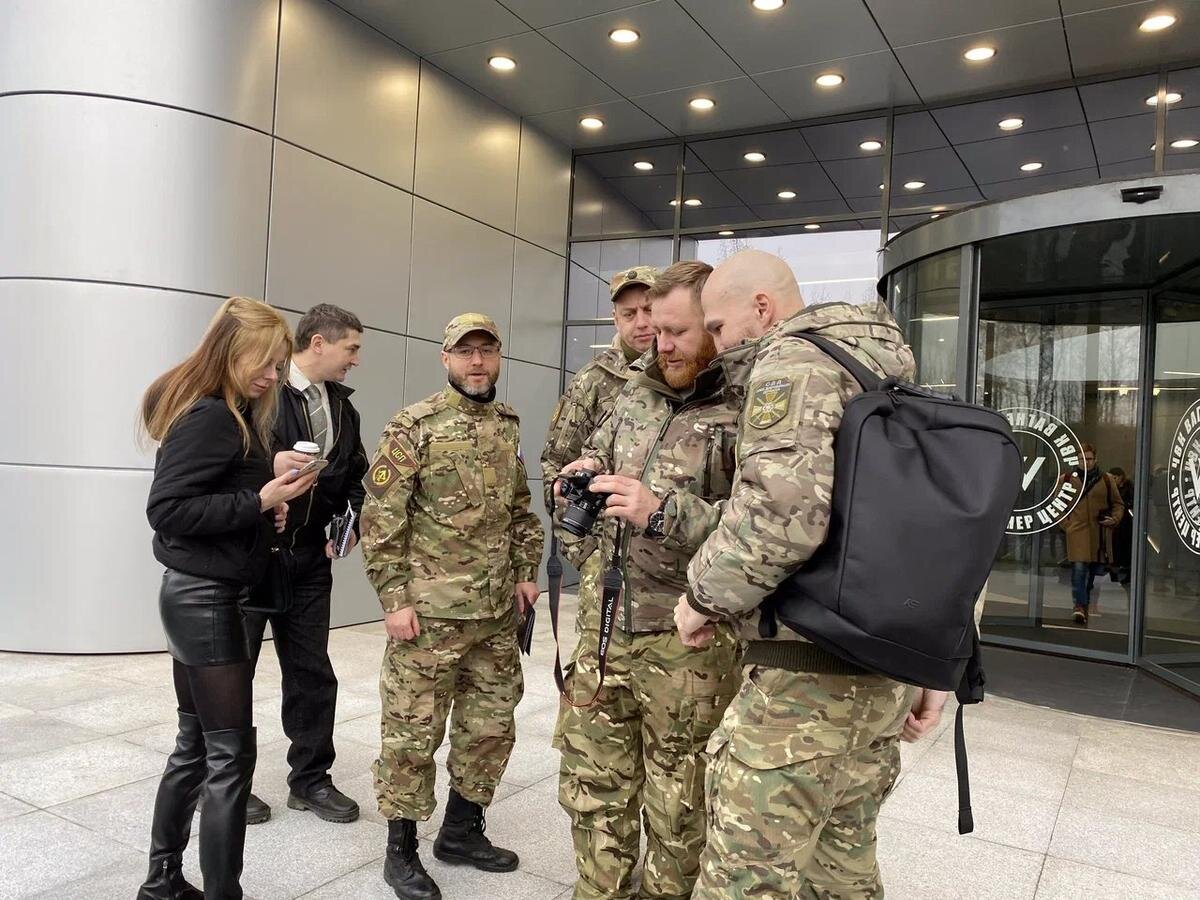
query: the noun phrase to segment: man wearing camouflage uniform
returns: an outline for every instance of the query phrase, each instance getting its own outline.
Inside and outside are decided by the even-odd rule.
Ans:
[[[731,629],[722,625],[705,648],[689,648],[678,639],[672,616],[688,561],[715,525],[733,477],[733,442],[740,401],[730,386],[730,371],[743,363],[739,351],[720,358],[704,329],[699,300],[700,288],[712,267],[702,262],[679,262],[664,271],[650,292],[657,340],[653,350],[631,365],[631,377],[611,413],[582,451],[585,457],[570,467],[610,473],[594,477],[593,490],[608,494],[605,525],[583,541],[563,531],[564,546],[573,558],[586,554],[608,566],[616,540],[620,540],[623,583],[602,691],[594,705],[587,705],[598,685],[598,631],[591,627],[581,634],[567,685],[572,704],[563,702],[556,741],[562,752],[559,800],[571,818],[578,877],[574,894],[576,899],[633,897],[632,877],[639,857],[639,814],[645,810],[647,849],[638,897],[688,898],[696,878],[704,834],[702,749],[737,687],[737,642]]]
[[[717,622],[739,622],[746,644],[742,686],[707,746],[708,835],[694,897],[701,900],[753,897],[882,897],[874,837],[877,814],[899,771],[898,736],[916,736],[936,724],[946,695],[912,688],[844,662],[761,614],[760,604],[784,578],[804,564],[826,538],[834,473],[834,440],[846,402],[860,390],[855,380],[815,346],[792,335],[806,331],[837,341],[879,374],[911,378],[915,361],[887,309],[833,303],[805,309],[794,276],[782,259],[757,251],[744,251],[724,262],[708,281],[702,297],[706,324],[720,349],[759,338],[738,431],[736,479],[718,525],[688,566],[689,594],[678,603],[675,616],[683,641],[703,646]]]
[[[444,390],[401,411],[388,424],[365,480],[362,543],[367,575],[381,599],[389,640],[381,671],[382,747],[374,771],[379,809],[390,825],[384,879],[405,900],[437,900],[441,893],[425,871],[417,854],[416,820],[427,820],[434,810],[435,754],[443,738],[447,716],[451,714],[450,797],[433,853],[441,860],[499,872],[516,869],[517,854],[493,846],[484,834],[483,810],[490,802],[510,755],[515,737],[514,710],[524,690],[516,640],[517,617],[537,600],[536,576],[544,538],[532,509],[519,447],[518,417],[510,407],[494,400],[500,368],[500,333],[492,319],[474,313],[457,316],[446,327],[441,357],[450,381]]]
[[[571,380],[552,414],[541,462],[547,509],[553,514],[553,482],[565,465],[579,458],[583,445],[610,412],[617,397],[629,377],[629,366],[650,348],[654,338],[647,290],[654,285],[658,270],[650,266],[636,266],[614,275],[609,285],[617,334],[612,345],[580,369]],[[576,632],[598,623],[598,589],[600,565],[598,558],[587,561],[580,574],[579,605],[576,620]]]

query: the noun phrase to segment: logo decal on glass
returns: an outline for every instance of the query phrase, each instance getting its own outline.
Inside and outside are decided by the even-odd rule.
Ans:
[[[1196,401],[1188,409],[1180,421],[1171,443],[1168,467],[1168,496],[1171,515],[1175,528],[1182,542],[1189,551],[1200,556],[1200,401]]]
[[[1082,465],[1082,443],[1064,422],[1053,415],[1031,408],[1016,407],[999,410],[1009,421],[1023,458],[1022,489],[1005,531],[1011,535],[1037,534],[1054,526],[1074,509],[1081,496],[1079,489],[1071,480],[1063,477]]]

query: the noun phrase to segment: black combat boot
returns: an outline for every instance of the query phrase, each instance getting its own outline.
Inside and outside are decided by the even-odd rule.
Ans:
[[[270,805],[251,792],[247,801],[247,825],[261,824],[270,820],[272,812]]]
[[[434,844],[434,856],[441,861],[454,864],[469,864],[480,870],[492,872],[510,872],[517,868],[519,859],[516,853],[494,846],[485,834],[484,810],[480,805],[467,800],[451,788],[444,820]]]
[[[424,869],[418,854],[418,843],[415,820],[407,819],[388,820],[388,840],[384,871],[384,879],[400,900],[441,900],[442,895],[437,885]]]
[[[156,797],[152,827],[148,878],[137,893],[137,900],[203,900],[203,894],[184,879],[182,872],[182,855],[188,843],[194,813],[206,773],[206,750],[199,720],[195,715],[178,711],[179,727],[175,749],[169,757]]]
[[[200,866],[203,877],[205,895],[211,900],[241,900],[243,893],[240,884],[246,828],[246,808],[256,761],[256,730],[252,727],[247,729],[232,729],[205,732],[207,774],[200,824]]]

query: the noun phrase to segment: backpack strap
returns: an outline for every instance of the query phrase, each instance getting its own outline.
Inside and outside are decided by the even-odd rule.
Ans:
[[[837,342],[806,332],[794,332],[791,337],[804,340],[816,346],[850,373],[864,391],[880,390],[884,380],[848,351],[841,347]]]
[[[972,653],[959,686],[955,692],[959,705],[955,716],[954,743],[959,805],[958,829],[960,834],[972,833],[974,826],[970,795],[968,763],[963,722],[965,705],[983,702],[985,682],[978,631],[974,631]]]

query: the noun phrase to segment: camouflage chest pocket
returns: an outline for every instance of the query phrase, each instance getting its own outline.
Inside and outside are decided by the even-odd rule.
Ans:
[[[481,508],[484,502],[482,478],[473,445],[468,441],[433,441],[427,447],[427,463],[421,473],[422,491],[429,509],[436,515],[448,518],[457,516],[473,508]]]

